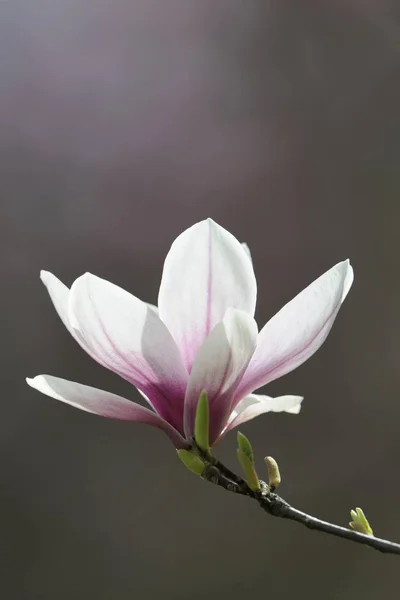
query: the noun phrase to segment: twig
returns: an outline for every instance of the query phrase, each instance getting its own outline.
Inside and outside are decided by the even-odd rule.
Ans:
[[[267,512],[274,516],[291,520],[296,521],[311,529],[319,531],[369,546],[381,552],[385,553],[400,554],[400,544],[383,539],[378,538],[374,536],[362,534],[355,531],[317,518],[310,515],[291,506],[277,494],[270,493],[257,499],[260,505]]]
[[[383,553],[400,554],[400,544],[372,536],[359,533],[355,531],[314,517],[293,507],[277,494],[272,492],[266,483],[261,482],[261,491],[255,492],[250,489],[245,481],[213,457],[202,454],[206,462],[206,467],[202,475],[204,479],[222,487],[228,491],[252,497],[267,513],[275,517],[296,521],[311,529],[329,534],[361,544],[367,545]]]

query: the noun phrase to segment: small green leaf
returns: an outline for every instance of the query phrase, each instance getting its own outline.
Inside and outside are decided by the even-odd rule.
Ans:
[[[243,433],[238,432],[237,435],[238,447],[242,453],[243,452],[246,455],[250,463],[250,464],[254,466],[254,455],[252,447],[250,442],[247,437],[242,434]]]
[[[240,464],[245,474],[246,480],[249,487],[252,491],[259,491],[261,488],[260,482],[254,467],[247,454],[239,448],[237,450],[237,456]]]
[[[182,449],[178,449],[177,453],[179,457],[184,464],[189,470],[198,475],[201,476],[204,471],[205,467],[204,463],[198,455],[188,450]]]
[[[202,391],[199,398],[196,411],[195,422],[195,440],[200,449],[208,453],[210,449],[209,440],[209,408],[208,395],[206,391]]]
[[[373,531],[362,509],[357,506],[356,510],[351,510],[350,512],[352,520],[349,524],[352,529],[358,532],[366,535],[373,536]]]

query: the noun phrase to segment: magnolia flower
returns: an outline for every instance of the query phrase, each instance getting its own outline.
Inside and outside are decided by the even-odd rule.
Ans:
[[[269,397],[252,393],[257,389],[295,369],[315,353],[327,337],[341,305],[352,284],[353,274],[349,261],[338,263],[315,281],[281,309],[259,332],[254,317],[256,301],[256,281],[248,248],[212,220],[207,219],[184,231],[174,242],[165,260],[159,293],[157,309],[111,283],[88,273],[78,278],[69,289],[51,273],[43,271],[41,276],[61,320],[80,346],[96,361],[133,384],[149,403],[149,409],[109,392],[47,375],[40,375],[27,381],[30,386],[51,397],[86,411],[110,418],[146,423],[164,431],[177,448],[189,448],[193,436],[197,402],[203,389],[208,394],[210,417],[210,444],[214,444],[231,429],[268,411],[299,413],[302,396]]]

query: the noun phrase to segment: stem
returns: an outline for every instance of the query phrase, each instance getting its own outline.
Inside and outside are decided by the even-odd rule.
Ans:
[[[310,515],[291,506],[276,494],[270,494],[258,499],[260,506],[270,514],[274,516],[299,522],[308,528],[316,530],[358,543],[369,546],[383,553],[400,554],[400,544],[372,536],[359,533],[355,531],[320,519]]]
[[[208,452],[201,449],[193,438],[192,443],[198,454],[204,461],[207,466],[202,475],[203,479],[224,487],[224,489],[245,495],[253,496],[253,493],[246,483],[242,478],[232,471],[212,455]]]
[[[254,492],[250,489],[245,481],[213,457],[208,457],[208,463],[201,477],[231,492],[249,496],[256,500],[263,510],[275,517],[296,521],[311,529],[332,535],[371,547],[383,553],[400,554],[400,544],[372,536],[359,533],[355,531],[314,517],[291,506],[282,498],[271,490],[265,483],[261,481],[262,491]]]

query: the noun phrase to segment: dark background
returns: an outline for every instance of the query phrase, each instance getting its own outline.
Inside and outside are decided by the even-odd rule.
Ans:
[[[46,372],[141,400],[137,392],[89,359],[70,337],[59,320],[38,277],[41,267],[52,271],[67,284],[87,270],[119,284],[145,300],[156,301],[163,260],[172,241],[182,230],[209,215],[251,246],[259,287],[257,315],[260,326],[297,292],[338,261],[350,256],[356,272],[355,284],[325,345],[307,364],[267,388],[271,395],[290,393],[305,395],[302,415],[266,415],[242,427],[253,443],[262,473],[265,453],[278,458],[283,474],[282,494],[298,507],[346,526],[350,508],[362,505],[378,535],[400,540],[399,268],[400,116],[400,5],[388,0],[273,1],[205,0],[1,0],[0,9],[1,372],[2,376],[0,527],[2,597],[8,600],[119,600],[232,598],[397,599],[400,559],[268,517],[251,502],[204,483],[184,469],[165,435],[146,426],[106,420],[80,412],[39,394],[26,385],[23,378]],[[217,454],[235,467],[235,434],[226,437]]]

